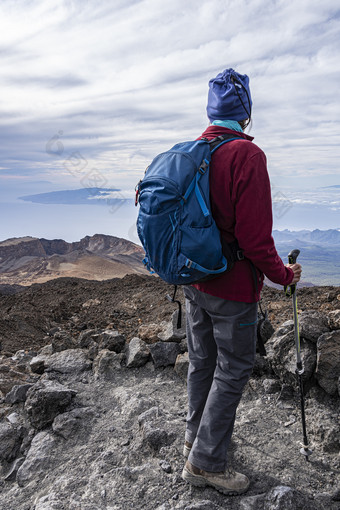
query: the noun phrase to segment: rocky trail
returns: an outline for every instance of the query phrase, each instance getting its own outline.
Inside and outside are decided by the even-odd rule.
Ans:
[[[266,288],[263,293],[263,305],[267,306],[275,332],[266,344],[268,356],[264,359],[259,356],[239,407],[231,449],[228,453],[234,467],[250,477],[250,490],[242,496],[227,497],[210,488],[193,488],[180,478],[184,460],[182,453],[187,402],[185,381],[188,363],[184,330],[177,330],[174,306],[163,297],[170,290],[157,278],[131,275],[124,278],[100,282],[64,278],[32,286],[13,294],[6,293],[0,297],[0,326],[2,349],[0,353],[0,508],[8,510],[119,510],[139,508],[149,510],[237,510],[335,510],[340,509],[339,406],[340,348],[340,288],[316,287],[300,289],[298,294],[305,386],[307,432],[313,453],[308,463],[300,452],[302,437],[299,396],[294,376],[295,364],[291,303],[279,290]]]

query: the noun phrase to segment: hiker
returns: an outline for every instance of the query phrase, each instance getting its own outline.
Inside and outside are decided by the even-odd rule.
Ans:
[[[252,105],[248,76],[239,74],[232,69],[226,69],[209,82],[207,112],[210,124],[201,136],[209,140],[228,133],[244,139],[231,141],[220,147],[213,156],[210,169],[210,188],[212,213],[225,243],[237,242],[242,254],[231,270],[213,279],[191,285],[184,286],[187,314],[187,333],[189,357],[188,386],[188,409],[184,450],[187,460],[182,473],[183,479],[196,486],[211,486],[225,494],[241,494],[249,488],[249,480],[245,475],[234,471],[228,462],[227,451],[232,435],[237,407],[241,398],[243,389],[249,378],[255,361],[257,308],[265,274],[272,282],[282,285],[297,283],[300,279],[301,265],[296,263],[285,266],[277,253],[272,236],[272,210],[270,186],[265,154],[252,142],[253,138],[243,132],[250,122]]]

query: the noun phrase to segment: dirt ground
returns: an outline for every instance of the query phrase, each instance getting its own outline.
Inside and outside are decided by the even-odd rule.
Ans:
[[[0,295],[0,341],[2,345],[2,351],[13,353],[20,349],[37,350],[47,343],[45,337],[53,327],[61,326],[76,337],[82,329],[98,327],[103,328],[110,324],[121,333],[125,334],[128,340],[137,335],[140,324],[158,323],[163,320],[169,320],[176,306],[168,301],[165,296],[173,291],[173,287],[166,284],[156,277],[148,276],[128,275],[121,279],[104,280],[100,282],[74,278],[60,278],[41,284],[35,284],[12,295]],[[340,287],[310,287],[298,289],[298,311],[312,310],[329,311],[340,307]],[[274,328],[286,320],[292,319],[292,306],[291,299],[285,296],[283,291],[264,286],[262,294],[262,307],[268,309],[269,316]],[[183,292],[179,288],[178,295],[184,306]]]

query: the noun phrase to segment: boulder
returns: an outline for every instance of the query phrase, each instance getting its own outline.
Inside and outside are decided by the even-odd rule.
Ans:
[[[94,340],[98,343],[98,340],[99,334],[97,329],[89,329],[82,331],[79,335],[77,342],[78,346],[83,349],[86,348],[87,348],[87,350]]]
[[[39,430],[52,423],[55,417],[66,409],[77,392],[66,387],[54,381],[50,381],[40,381],[31,387],[28,391],[25,406],[29,419],[33,427]]]
[[[317,358],[316,377],[319,384],[328,394],[333,395],[337,394],[338,388],[338,381],[340,374],[340,330],[336,330],[331,332],[321,335],[317,343]]]
[[[57,331],[54,335],[51,342],[53,353],[58,352],[65,350],[76,348],[76,343],[75,341],[67,332],[63,331]]]
[[[39,354],[31,360],[29,364],[30,368],[32,372],[40,375],[43,374],[46,368],[46,364],[49,357],[48,355],[43,354]]]
[[[296,381],[296,351],[294,331],[287,332],[282,335],[280,334],[284,331],[281,327],[266,344],[267,354],[268,361],[269,361],[275,374],[276,374],[284,384],[295,385]],[[313,376],[316,365],[316,346],[311,342],[300,337],[301,357],[304,370],[303,377],[304,382],[308,381]]]
[[[146,343],[138,337],[133,337],[127,346],[126,351],[126,366],[130,368],[135,367],[140,367],[144,365],[148,360],[150,356],[150,351]]]
[[[184,510],[222,510],[222,507],[216,504],[209,500],[202,500],[197,502],[188,504],[190,505],[184,505]]]
[[[51,468],[52,461],[51,456],[51,452],[55,446],[56,440],[53,435],[53,434],[48,431],[41,431],[33,439],[26,458],[22,465],[19,468],[17,474],[17,482],[20,488],[33,480],[43,477]]]
[[[22,465],[25,460],[25,457],[21,457],[17,458],[10,464],[9,469],[5,472],[4,476],[4,480],[7,481],[11,481],[15,480],[19,467]]]
[[[53,422],[52,427],[53,432],[61,436],[65,439],[68,439],[73,436],[78,432],[81,427],[86,427],[89,423],[90,419],[93,417],[94,413],[93,409],[89,408],[77,408],[68,412],[57,415]]]
[[[145,325],[141,325],[138,330],[138,335],[140,339],[144,341],[148,344],[152,344],[158,342],[160,340],[158,335],[163,331],[166,326],[166,322],[162,322],[158,324],[152,323]]]
[[[177,343],[169,342],[159,342],[150,345],[150,351],[153,362],[156,368],[163,366],[175,365],[176,359],[181,350],[179,345]]]
[[[333,330],[340,329],[340,310],[335,310],[330,312],[329,311],[328,317],[329,315],[329,320],[330,328]]]
[[[34,384],[24,384],[22,385],[17,385],[13,386],[13,387],[9,393],[7,393],[5,399],[6,403],[13,404],[20,402],[24,402],[26,399],[27,393],[29,389]]]
[[[107,349],[114,352],[119,353],[124,349],[125,343],[125,337],[117,331],[110,329],[106,329],[102,333],[98,335],[98,341],[100,349]]]
[[[40,349],[38,351],[37,355],[40,356],[49,356],[53,354],[53,348],[51,343],[46,345]]]
[[[138,422],[140,427],[144,427],[145,423],[153,421],[158,418],[164,415],[163,411],[157,406],[153,406],[139,415],[138,418]]]
[[[280,382],[276,379],[272,379],[266,378],[268,379],[264,379],[262,384],[267,395],[268,394],[272,394],[277,393],[281,391],[281,386]]]
[[[264,508],[264,502],[265,494],[259,494],[259,495],[244,497],[240,500],[239,510],[263,510]]]
[[[86,350],[80,349],[69,349],[59,352],[55,353],[49,357],[45,361],[45,369],[49,372],[54,371],[63,374],[78,374],[84,371],[92,369],[92,361],[88,358],[88,354]]]
[[[15,458],[19,450],[21,444],[22,438],[22,434],[19,428],[13,426],[9,423],[0,423],[0,462],[9,461]]]
[[[167,323],[165,323],[162,331],[158,334],[158,338],[162,341],[167,342],[179,342],[186,337],[186,323],[185,314],[182,314],[181,327],[177,329],[178,321],[178,309],[173,314],[171,320]]]
[[[159,451],[161,447],[169,445],[173,443],[175,439],[175,435],[169,432],[163,428],[157,426],[152,422],[146,422],[143,427],[143,443],[146,444],[154,450]]]
[[[114,352],[107,349],[100,351],[93,364],[93,372],[96,379],[114,380],[116,371],[121,369],[121,363],[123,359],[123,353],[118,354],[115,352]]]
[[[323,313],[315,311],[308,311],[306,312],[302,312],[299,316],[299,324],[300,336],[314,343],[316,343],[319,337],[324,333],[330,330],[328,316]]]
[[[176,359],[174,370],[177,374],[180,377],[186,381],[187,379],[188,370],[189,366],[189,357],[188,352],[187,352],[183,354],[179,354]]]
[[[267,493],[264,499],[263,506],[263,510],[307,510],[317,510],[316,506],[311,502],[308,498],[298,491],[290,487],[286,486],[276,486]]]

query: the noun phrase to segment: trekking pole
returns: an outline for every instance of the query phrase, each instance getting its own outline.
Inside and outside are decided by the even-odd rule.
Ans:
[[[296,366],[296,374],[299,386],[300,392],[301,412],[303,435],[303,446],[300,450],[301,454],[305,455],[306,461],[309,461],[309,456],[313,453],[308,447],[308,443],[306,427],[303,383],[302,377],[304,370],[302,363],[301,356],[301,348],[299,330],[297,307],[296,288],[296,284],[294,284],[289,286],[289,290],[286,286],[286,295],[290,296],[292,297],[294,320],[294,327],[296,351],[296,357],[297,361]],[[288,260],[289,264],[295,264],[298,256],[301,252],[297,249],[291,251],[288,255]]]

